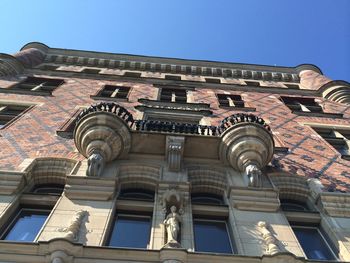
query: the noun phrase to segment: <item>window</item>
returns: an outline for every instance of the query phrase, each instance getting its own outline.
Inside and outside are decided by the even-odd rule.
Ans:
[[[227,226],[226,221],[218,220],[213,220],[198,218],[194,218],[193,223],[194,229],[195,250],[201,252],[229,253],[233,253],[231,246],[230,238],[229,238]]]
[[[245,104],[240,95],[224,94],[216,94],[219,102],[220,107],[231,107],[244,108]]]
[[[181,76],[175,75],[165,75],[165,79],[168,80],[181,81]]]
[[[208,83],[217,83],[217,84],[221,83],[221,79],[217,78],[205,78],[205,81]]]
[[[298,201],[294,200],[286,199],[281,199],[280,201],[281,205],[281,209],[284,211],[310,211],[310,210],[307,205],[303,202]]]
[[[53,65],[45,64],[47,65],[43,65],[39,67],[39,69],[44,70],[50,70],[51,71],[52,70],[53,71],[57,69],[59,67],[57,65]]]
[[[136,72],[126,71],[124,74],[125,77],[127,77],[140,78],[141,77],[141,73],[140,72]]]
[[[316,102],[314,98],[291,97],[288,97],[282,96],[281,98],[282,100],[289,109],[294,113],[306,112],[307,113],[323,113],[323,110],[321,106]]]
[[[99,74],[100,70],[101,69],[86,68],[81,71],[82,73],[93,74]]]
[[[0,103],[0,129],[4,127],[6,125],[11,122],[17,117],[19,116],[27,110],[30,106],[18,105],[13,105]]]
[[[105,85],[102,90],[98,92],[95,96],[91,96],[95,98],[112,99],[124,99],[124,100],[128,98],[128,95],[130,91],[130,87],[125,86],[121,86]]]
[[[173,102],[186,103],[187,101],[187,91],[184,89],[179,89],[165,88],[161,88],[160,97],[160,101],[169,102]]]
[[[35,186],[31,191],[31,193],[43,194],[54,195],[61,195],[64,189],[64,185],[56,184],[38,184],[40,185],[35,185]]]
[[[246,85],[249,86],[260,86],[260,83],[256,81],[245,81]]]
[[[149,245],[151,229],[154,194],[154,190],[150,190],[138,188],[121,188],[116,205],[117,210],[114,219],[110,236],[108,237],[107,246],[116,247],[145,248]]]
[[[151,221],[151,216],[130,215],[124,214],[119,214],[116,218],[111,236],[109,242],[108,246],[119,247],[146,248],[149,242],[150,237]]]
[[[324,139],[338,151],[342,156],[342,158],[350,160],[350,130],[341,129],[313,127],[314,130]]]
[[[287,83],[283,84],[289,89],[300,89],[300,86],[297,84],[285,84]]]
[[[62,85],[64,81],[61,79],[54,79],[35,77],[27,77],[24,81],[10,88],[9,90],[16,91],[22,91],[38,93],[43,93],[44,95],[49,94],[51,94],[53,90],[55,90],[58,86]]]
[[[192,193],[191,198],[193,218],[193,226],[195,246],[195,251],[202,252],[225,253],[234,253],[235,250],[231,241],[231,237],[227,221],[229,214],[228,206],[224,204],[223,195],[211,193],[197,192],[199,193]]]
[[[19,210],[19,211],[12,222],[10,223],[8,227],[3,234],[1,238],[3,240],[16,241],[27,242],[31,242],[35,240],[40,230],[44,224],[47,218],[50,213],[50,210],[46,210],[28,209],[23,208]]]
[[[305,254],[308,259],[325,260],[338,260],[334,253],[331,247],[327,241],[325,235],[323,235],[318,227],[304,226],[291,226]]]
[[[215,205],[223,205],[224,203],[222,196],[217,195],[213,194],[203,193],[193,193],[191,196],[191,197],[192,204],[196,204]]]

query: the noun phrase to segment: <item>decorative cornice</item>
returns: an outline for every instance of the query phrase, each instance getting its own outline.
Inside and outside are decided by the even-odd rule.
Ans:
[[[319,91],[325,99],[328,99],[335,102],[342,103],[350,105],[350,83],[349,83],[345,81],[338,80],[334,80],[336,81],[331,81],[323,85],[319,90]]]
[[[323,75],[323,74],[320,68],[313,64],[301,64],[295,67],[295,68],[298,73],[300,73],[302,71],[307,70],[311,70],[321,75]]]
[[[0,53],[0,77],[6,77],[15,76],[21,74],[24,70],[23,64],[15,57],[7,54]]]

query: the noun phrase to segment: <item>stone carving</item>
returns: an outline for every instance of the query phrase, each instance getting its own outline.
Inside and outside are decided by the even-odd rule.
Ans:
[[[76,213],[71,220],[70,225],[66,228],[61,228],[57,231],[61,232],[65,232],[64,238],[72,242],[78,241],[79,237],[79,233],[81,225],[83,221],[83,218],[89,213],[86,211],[81,210],[77,212]]]
[[[166,150],[169,170],[172,171],[177,172],[181,170],[181,164],[183,155],[185,138],[183,137],[167,136]]]
[[[50,260],[51,258],[51,263],[66,263],[68,258],[68,255],[64,252],[59,250],[57,251],[53,251],[55,252],[51,253]]]
[[[267,247],[266,248],[266,253],[270,255],[273,255],[282,251],[280,249],[278,246],[278,241],[274,236],[272,233],[268,228],[268,224],[264,221],[260,221],[258,224],[259,227],[263,238],[265,241]]]
[[[176,206],[171,206],[170,211],[170,212],[166,217],[166,218],[163,222],[166,228],[167,236],[167,242],[164,247],[174,247],[178,248],[182,246],[180,244],[178,241],[178,237],[180,230],[181,216],[177,213],[177,209]]]
[[[219,150],[220,159],[226,164],[230,164],[235,170],[246,173],[245,174],[248,178],[248,186],[261,187],[261,169],[271,161],[274,151],[274,140],[270,129],[263,119],[251,114],[236,114],[224,119],[220,129],[224,131],[222,134]]]
[[[256,164],[250,164],[245,167],[245,172],[247,176],[249,181],[248,185],[252,187],[261,187],[262,183],[262,173],[261,171]]]
[[[102,174],[105,164],[119,157],[127,155],[130,149],[131,143],[131,137],[129,125],[129,122],[133,122],[132,115],[124,108],[115,103],[100,103],[90,107],[81,112],[77,118],[77,123],[74,132],[74,141],[78,151],[88,159],[88,164],[87,175],[98,176]]]
[[[179,208],[179,213],[182,214],[183,214],[184,204],[184,199],[183,195],[179,191],[174,188],[170,188],[172,189],[167,189],[163,194],[161,198],[160,202],[162,206],[162,210],[165,215],[167,212],[167,208],[170,206],[174,206]]]
[[[88,168],[86,172],[87,176],[101,176],[105,165],[105,163],[102,155],[98,153],[93,153],[88,159]]]

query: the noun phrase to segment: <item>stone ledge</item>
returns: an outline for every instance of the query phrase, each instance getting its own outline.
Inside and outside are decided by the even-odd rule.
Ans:
[[[329,216],[336,217],[345,217],[349,218],[350,216],[350,194],[342,193],[326,193],[326,192],[320,194],[320,199],[321,205],[323,209]]]
[[[25,174],[27,174],[23,172],[9,171],[3,170],[1,171],[0,172],[0,182],[1,180],[0,189],[0,194],[7,195],[12,195],[14,194],[24,186],[25,182]]]

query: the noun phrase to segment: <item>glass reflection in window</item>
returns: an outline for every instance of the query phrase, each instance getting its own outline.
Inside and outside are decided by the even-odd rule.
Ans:
[[[149,216],[122,215],[118,215],[116,219],[108,246],[119,247],[143,248],[147,248],[149,241],[150,237],[151,221],[151,217]]]
[[[305,254],[308,259],[329,260],[337,260],[332,250],[328,244],[326,240],[317,227],[291,226],[299,242],[302,247]]]
[[[216,205],[222,205],[224,204],[222,196],[214,194],[204,193],[193,193],[191,196],[191,202],[194,204],[199,204]]]
[[[10,226],[2,237],[3,240],[16,241],[26,242],[30,242],[34,241],[40,230],[44,224],[50,212],[45,210],[37,210],[21,209],[20,211],[10,225]]]
[[[132,188],[128,189],[122,189],[119,195],[119,199],[137,200],[152,201],[154,200],[154,191],[147,190],[145,189]]]
[[[194,227],[195,249],[197,251],[204,252],[227,253],[233,253],[230,240],[227,229],[226,221],[221,221],[201,219],[194,219]]]

